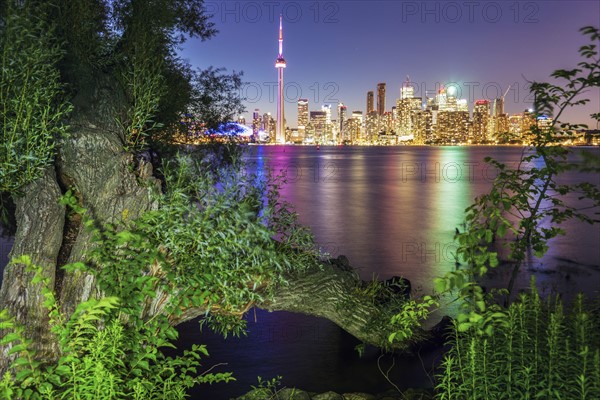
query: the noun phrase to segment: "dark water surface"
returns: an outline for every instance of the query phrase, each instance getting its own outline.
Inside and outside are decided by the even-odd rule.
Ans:
[[[284,198],[294,204],[302,222],[312,228],[323,251],[335,256],[345,254],[364,280],[376,275],[382,280],[398,274],[410,279],[416,293],[431,291],[434,278],[456,267],[452,256],[455,227],[460,229],[465,209],[476,196],[488,191],[497,172],[483,162],[484,157],[491,156],[510,165],[516,165],[523,149],[516,147],[324,147],[282,146],[254,146],[249,148],[248,160],[252,168],[262,170],[285,171],[288,182],[281,192]],[[197,322],[191,322],[180,327],[182,346],[196,341],[206,344],[211,355],[205,364],[206,368],[219,363],[229,363],[215,370],[233,372],[238,382],[203,387],[194,397],[215,400],[224,399],[247,392],[259,376],[269,379],[281,374],[285,386],[296,386],[311,391],[355,391],[380,392],[393,388],[378,371],[377,362],[379,352],[370,348],[361,360],[353,349],[357,342],[330,321],[283,312],[271,313],[257,311],[249,314],[249,334],[246,338],[225,340],[206,332],[199,334]],[[518,289],[528,288],[530,275],[535,275],[541,290],[558,289],[568,297],[579,291],[594,294],[600,287],[600,225],[590,226],[568,221],[563,227],[568,235],[553,240],[548,254],[542,259],[531,258],[517,280]],[[420,357],[405,358],[397,357],[389,376],[398,386],[432,386],[423,369],[429,370],[439,353],[424,352]],[[600,177],[594,174],[573,173],[563,178],[566,183],[586,181],[600,185]],[[507,272],[501,269],[494,275],[492,284],[501,285],[507,278]],[[4,241],[0,243],[0,266],[5,260],[9,244]],[[387,371],[392,359],[386,356],[380,367]],[[586,149],[600,156],[600,149]],[[576,149],[574,157],[582,150]]]
[[[433,287],[433,278],[455,268],[453,254],[455,228],[461,228],[465,208],[470,205],[474,197],[489,190],[497,171],[483,162],[486,155],[515,166],[523,149],[515,147],[324,147],[258,146],[250,148],[248,159],[252,168],[285,172],[288,182],[282,191],[282,196],[296,206],[302,222],[312,228],[323,250],[334,256],[345,254],[364,279],[371,279],[374,273],[382,280],[400,274],[411,280],[417,292],[427,292]],[[258,375],[268,379],[282,374],[284,384],[314,391],[354,391],[381,392],[392,388],[377,368],[378,351],[372,349],[361,359],[353,349],[357,342],[334,324],[321,319],[280,312],[272,314],[260,311],[249,316],[249,337],[224,340],[212,335],[204,336],[201,341],[207,344],[213,363],[229,362],[223,370],[234,371],[237,383],[205,388],[198,392],[213,400],[241,394],[254,384]],[[568,236],[553,240],[548,254],[541,260],[532,258],[516,283],[519,289],[528,288],[531,274],[535,275],[541,290],[557,289],[569,296],[581,290],[591,295],[600,288],[600,227],[571,222],[564,224]],[[397,358],[389,376],[396,385],[407,387],[433,385],[424,370],[430,370],[439,353],[425,352],[415,357]],[[587,181],[600,184],[598,175],[579,173],[565,176],[565,182]],[[182,341],[190,341],[197,333],[196,322],[181,328]],[[498,270],[491,284],[501,285],[508,277],[507,271]],[[393,360],[388,356],[381,361],[381,368],[387,370]]]

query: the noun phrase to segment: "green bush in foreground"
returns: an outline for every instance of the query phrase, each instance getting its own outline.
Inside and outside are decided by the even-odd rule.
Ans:
[[[563,309],[563,303],[556,297],[545,300],[541,299],[533,283],[531,293],[520,295],[518,301],[512,303],[497,319],[498,323],[490,336],[472,329],[462,332],[459,328],[460,320],[455,322],[451,349],[445,356],[435,398],[441,400],[490,399],[600,399],[600,320],[597,307],[588,306],[580,294],[566,313]]]
[[[8,354],[17,354],[18,358],[12,363],[12,371],[5,374],[0,382],[0,399],[182,399],[187,397],[186,391],[197,384],[232,380],[230,373],[202,374],[200,362],[201,356],[208,356],[205,346],[196,345],[179,357],[166,357],[159,348],[174,347],[172,343],[177,337],[176,329],[151,322],[147,325],[156,333],[150,336],[145,330],[127,328],[118,316],[119,299],[113,296],[81,302],[68,320],[58,307],[53,291],[49,289],[49,278],[42,278],[41,269],[32,265],[29,257],[22,257],[12,262],[23,264],[37,272],[34,280],[44,283],[45,305],[49,312],[52,329],[58,340],[60,357],[54,364],[44,365],[35,360],[35,352],[30,348],[31,341],[23,336],[22,328],[17,326],[6,310],[0,311],[0,329],[11,331],[0,340],[1,345],[12,344]]]

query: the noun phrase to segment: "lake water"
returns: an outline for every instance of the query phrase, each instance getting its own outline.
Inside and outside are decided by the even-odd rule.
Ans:
[[[282,190],[283,197],[294,205],[299,213],[301,222],[311,227],[323,251],[335,256],[345,254],[364,280],[376,276],[383,280],[398,274],[410,279],[415,293],[427,293],[432,287],[434,278],[456,267],[452,256],[455,227],[460,229],[465,209],[476,196],[489,190],[496,171],[483,162],[484,157],[491,156],[510,165],[516,165],[523,149],[516,147],[342,147],[250,146],[247,157],[252,169],[285,171],[288,182]],[[247,392],[259,376],[269,379],[281,374],[283,384],[313,391],[353,391],[382,392],[392,387],[378,370],[377,361],[380,353],[370,348],[362,359],[353,349],[358,342],[329,321],[285,312],[269,313],[259,310],[248,315],[250,331],[246,338],[225,340],[207,332],[199,334],[197,321],[180,326],[180,344],[184,346],[194,341],[207,344],[211,356],[205,363],[206,368],[219,363],[228,363],[216,370],[233,372],[238,382],[203,387],[198,392],[198,397],[214,400],[224,399]],[[563,226],[568,235],[553,240],[549,251],[543,259],[531,258],[519,277],[517,286],[520,290],[529,286],[529,277],[534,274],[542,290],[558,289],[568,298],[580,290],[593,295],[600,287],[600,224],[592,226],[569,222]],[[386,371],[393,359],[396,364],[389,375],[398,386],[431,386],[431,381],[423,371],[431,369],[440,353],[432,351],[414,357],[386,356],[380,362]],[[600,177],[593,174],[573,173],[563,178],[566,183],[586,181],[600,185]],[[507,274],[500,269],[489,284],[500,285],[507,280]],[[1,244],[0,265],[5,258],[10,244],[4,240]],[[600,148],[586,149],[600,156]],[[577,157],[582,149],[576,149],[573,157]]]

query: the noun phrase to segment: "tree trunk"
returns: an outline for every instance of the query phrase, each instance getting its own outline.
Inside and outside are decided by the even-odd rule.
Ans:
[[[61,192],[53,169],[47,169],[41,178],[25,187],[23,196],[15,198],[16,208],[17,229],[13,246],[11,256],[29,255],[34,263],[42,268],[44,276],[50,278],[50,282],[54,285],[57,259],[62,241],[65,213],[64,207],[58,204]],[[43,305],[43,297],[40,284],[31,283],[34,274],[25,270],[23,264],[9,264],[4,271],[2,286],[0,290],[0,307],[8,309],[13,317],[25,328],[24,335],[32,340],[41,358],[50,358],[56,351],[48,329],[48,314]],[[6,354],[8,347],[3,347],[0,359],[0,371],[10,359]],[[6,333],[0,331],[0,337]]]
[[[77,304],[99,294],[92,276],[80,272],[66,273],[60,268],[67,263],[85,260],[85,255],[90,247],[90,233],[83,229],[77,216],[65,216],[65,208],[58,204],[60,196],[68,189],[73,190],[81,205],[101,224],[118,221],[123,218],[133,219],[153,207],[150,194],[157,183],[147,165],[141,164],[146,174],[134,173],[131,169],[132,161],[131,156],[123,152],[116,130],[99,128],[88,122],[74,127],[69,138],[63,141],[57,158],[56,171],[48,168],[43,177],[25,187],[25,195],[16,199],[17,234],[10,256],[30,255],[34,263],[42,267],[45,275],[51,278],[60,306],[64,312],[71,313]],[[288,278],[289,285],[276,288],[273,300],[256,306],[270,310],[285,310],[328,318],[364,342],[380,346],[386,346],[389,332],[373,329],[370,324],[382,307],[357,295],[356,287],[359,282],[353,274],[329,265],[301,275]],[[10,265],[5,270],[0,296],[0,308],[6,308],[25,329],[26,336],[32,339],[40,360],[51,360],[57,357],[57,347],[49,331],[47,312],[44,308],[40,286],[31,284],[32,276],[20,265]],[[177,324],[204,314],[206,309],[190,308],[172,322]],[[10,362],[5,346],[0,362],[0,372],[6,371]],[[152,303],[148,309],[148,317],[163,310]],[[395,347],[401,348],[405,345],[396,343]]]

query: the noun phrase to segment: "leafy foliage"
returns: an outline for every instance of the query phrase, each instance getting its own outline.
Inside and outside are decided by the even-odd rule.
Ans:
[[[515,279],[529,250],[540,258],[547,252],[550,239],[565,233],[559,225],[566,220],[575,218],[588,223],[596,222],[588,214],[600,205],[600,192],[597,186],[586,182],[573,185],[561,184],[558,178],[564,172],[579,167],[568,160],[569,151],[558,143],[582,126],[560,122],[561,115],[569,107],[585,104],[589,101],[578,97],[587,89],[600,87],[600,71],[598,54],[599,28],[585,27],[580,30],[593,42],[580,48],[581,61],[575,69],[557,70],[552,75],[560,84],[533,82],[531,87],[535,97],[536,115],[555,115],[553,126],[546,128],[532,126],[532,151],[524,150],[518,167],[512,170],[506,165],[490,158],[485,160],[499,171],[490,193],[478,197],[467,210],[465,231],[457,235],[459,246],[456,257],[467,266],[436,280],[436,290],[440,292],[456,290],[464,308],[455,321],[450,343],[451,349],[444,360],[437,390],[437,399],[522,399],[545,398],[591,399],[600,397],[600,343],[597,306],[587,305],[580,294],[570,312],[565,313],[558,297],[542,302],[532,279],[531,294],[522,294],[509,306]],[[513,266],[512,275],[506,289],[486,295],[476,279],[499,265],[497,246],[508,247],[508,257]],[[594,170],[598,164],[584,159],[583,170]],[[505,307],[498,305],[496,294],[506,295]],[[577,208],[573,203],[574,198],[584,202]],[[592,118],[600,119],[599,113]]]
[[[267,200],[268,186],[264,179],[246,172],[243,164],[231,149],[232,161],[213,169],[210,154],[203,157],[180,156],[164,164],[165,192],[155,196],[156,209],[130,221],[125,211],[120,222],[99,227],[70,191],[61,201],[82,216],[84,226],[92,231],[95,243],[86,263],[75,263],[63,267],[70,273],[82,272],[94,276],[102,297],[79,303],[70,317],[61,311],[47,278],[43,278],[38,268],[34,282],[44,283],[45,304],[61,355],[54,365],[42,365],[30,347],[30,342],[5,311],[1,314],[0,329],[12,329],[0,344],[12,346],[10,352],[21,354],[12,366],[14,381],[6,377],[0,384],[0,390],[9,398],[77,398],[102,393],[103,398],[185,398],[186,389],[200,383],[233,379],[227,374],[205,374],[200,376],[200,357],[207,354],[204,346],[195,346],[180,357],[166,357],[159,349],[171,346],[177,335],[172,321],[184,319],[186,310],[195,309],[206,314],[204,321],[223,334],[243,332],[244,322],[241,317],[254,303],[266,300],[275,286],[286,284],[285,275],[307,266],[296,261],[309,258],[295,258],[295,252],[285,252],[273,239]],[[34,269],[29,259],[24,257],[13,261]],[[293,241],[285,245],[294,248]]]
[[[548,249],[548,242],[553,238],[564,233],[560,226],[565,220],[575,218],[587,223],[595,222],[589,215],[590,211],[600,206],[600,192],[597,186],[587,182],[571,185],[562,184],[558,178],[564,172],[577,168],[578,164],[568,161],[569,150],[557,144],[581,126],[567,123],[560,123],[559,119],[566,108],[588,102],[577,97],[587,89],[600,86],[600,71],[597,46],[599,41],[598,28],[586,27],[580,30],[591,38],[592,44],[580,47],[580,54],[583,59],[574,70],[556,70],[551,76],[565,82],[561,85],[546,83],[532,83],[537,113],[555,114],[554,125],[548,128],[532,126],[533,140],[532,152],[525,149],[516,170],[496,160],[487,157],[485,161],[497,169],[498,174],[489,193],[480,196],[466,211],[466,229],[457,235],[458,244],[457,257],[467,267],[449,273],[444,277],[436,280],[436,289],[441,292],[456,289],[460,298],[464,300],[466,322],[458,326],[461,330],[473,328],[491,333],[496,309],[489,309],[483,291],[476,282],[476,278],[484,275],[499,264],[497,252],[493,251],[496,245],[508,247],[508,259],[513,266],[511,278],[502,294],[510,297],[517,274],[530,250],[538,257],[542,257]],[[572,199],[583,200],[577,208]]]
[[[1,69],[0,74],[0,158],[0,192],[17,193],[25,185],[39,177],[47,166],[53,162],[55,152],[56,140],[66,132],[66,126],[63,122],[70,110],[70,106],[61,98],[62,86],[57,65],[63,54],[60,46],[53,34],[54,27],[44,22],[39,16],[45,9],[42,5],[32,4],[17,5],[13,2],[7,2],[0,38]]]
[[[127,122],[122,124],[123,141],[125,151],[136,153],[144,150],[147,143],[147,138],[153,130],[159,129],[163,126],[154,120],[158,111],[161,98],[165,91],[164,84],[164,79],[161,73],[161,60],[156,60],[156,55],[146,49],[136,52],[123,76],[132,104],[127,113]]]
[[[245,321],[240,317],[255,304],[267,300],[276,286],[287,284],[286,275],[314,265],[317,255],[299,254],[293,241],[280,244],[274,240],[275,234],[272,212],[266,205],[269,188],[263,176],[247,173],[242,162],[231,151],[232,163],[215,168],[213,162],[214,152],[195,157],[182,155],[164,163],[162,171],[165,185],[163,194],[155,194],[156,209],[147,212],[135,221],[128,220],[126,214],[120,223],[97,227],[92,219],[85,217],[83,222],[93,230],[98,244],[90,255],[95,265],[76,264],[72,266],[96,275],[98,286],[105,293],[125,300],[120,311],[127,315],[127,324],[141,330],[168,329],[169,319],[160,319],[158,315],[170,315],[170,320],[181,320],[185,311],[194,308],[205,315],[203,322],[225,335],[232,331],[236,335],[243,332]],[[86,215],[73,196],[67,196],[63,201],[80,214]],[[148,324],[149,315],[154,324],[162,320],[160,327]]]
[[[238,115],[246,110],[242,103],[243,99],[240,96],[242,84],[242,73],[233,71],[231,74],[226,74],[224,68],[210,68],[196,72],[193,78],[193,87],[192,96],[189,111],[193,113],[204,125],[208,129],[217,129],[222,122],[232,120]]]
[[[430,296],[425,296],[418,301],[414,300],[407,300],[402,306],[401,311],[393,316],[391,321],[394,331],[389,336],[388,340],[392,342],[395,340],[409,340],[414,334],[415,328],[419,327],[422,322],[427,319],[430,314],[432,307],[438,306],[438,301]]]
[[[436,391],[438,400],[467,399],[531,399],[538,398],[569,399],[600,399],[600,321],[597,307],[585,303],[583,296],[579,295],[572,308],[565,313],[560,298],[548,298],[545,302],[541,299],[532,280],[531,293],[521,294],[518,299],[502,312],[501,321],[491,335],[481,335],[475,330],[465,330],[460,328],[461,321],[455,321],[451,349],[445,356]]]
[[[175,330],[159,323],[150,322],[147,330],[128,324],[127,317],[135,319],[136,315],[128,314],[132,309],[123,306],[127,303],[116,297],[104,297],[81,302],[69,318],[62,313],[50,285],[49,279],[43,277],[41,268],[33,266],[29,258],[25,256],[12,261],[24,265],[35,272],[34,282],[43,282],[44,304],[49,313],[52,333],[57,337],[60,357],[54,364],[43,364],[35,358],[35,352],[31,350],[31,340],[23,338],[22,329],[17,326],[6,310],[0,311],[0,329],[12,330],[0,340],[1,345],[10,345],[9,354],[19,354],[0,383],[0,393],[4,399],[63,399],[86,398],[121,399],[182,399],[187,397],[186,390],[200,383],[208,383],[233,380],[230,373],[200,374],[200,358],[208,355],[205,347],[196,345],[179,357],[167,357],[160,351],[160,347],[173,347],[172,342],[177,335]]]

